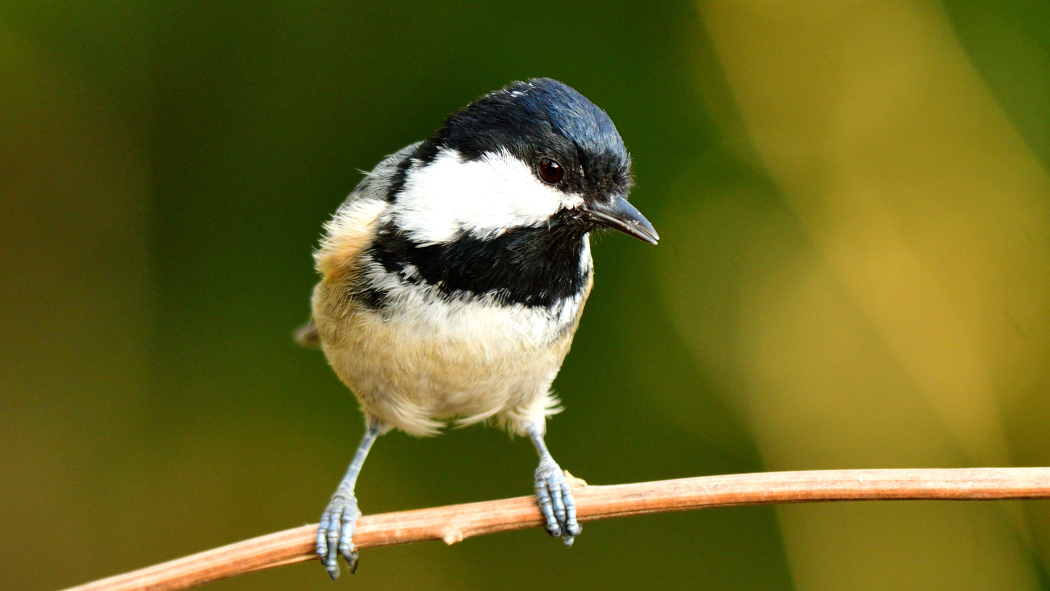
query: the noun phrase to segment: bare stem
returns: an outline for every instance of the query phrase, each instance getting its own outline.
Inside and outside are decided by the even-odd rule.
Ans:
[[[983,468],[961,469],[849,470],[765,473],[701,477],[608,486],[588,486],[572,477],[580,522],[622,516],[712,507],[829,501],[872,500],[993,500],[1050,498],[1050,468]],[[258,537],[72,588],[66,591],[170,590],[181,589],[258,570],[315,559],[314,547],[317,525],[310,525]],[[532,496],[366,516],[360,519],[353,539],[358,548],[364,548],[429,540],[442,540],[450,544],[472,536],[541,526],[544,522]]]

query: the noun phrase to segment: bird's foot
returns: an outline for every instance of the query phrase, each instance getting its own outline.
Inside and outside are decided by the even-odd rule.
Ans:
[[[337,557],[342,556],[347,563],[351,574],[356,573],[358,562],[358,553],[352,542],[357,520],[361,515],[356,498],[352,493],[337,491],[322,515],[317,533],[316,552],[332,579],[336,580],[341,572]]]
[[[546,522],[545,529],[553,537],[560,537],[567,546],[572,546],[575,537],[581,533],[582,529],[577,520],[576,506],[571,487],[564,473],[558,465],[549,456],[541,461],[535,473],[535,488],[538,504]]]

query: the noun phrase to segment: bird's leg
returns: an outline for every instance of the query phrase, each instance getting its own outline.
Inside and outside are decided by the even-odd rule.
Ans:
[[[554,460],[547,448],[543,438],[543,423],[534,422],[527,425],[526,429],[540,457],[540,463],[535,472],[535,494],[541,511],[546,521],[546,531],[553,537],[561,537],[566,546],[571,546],[575,537],[580,534],[582,529],[577,521],[576,506],[572,491],[563,471]]]
[[[356,480],[371,447],[375,440],[384,430],[380,423],[370,421],[346,473],[321,517],[316,539],[316,552],[333,580],[337,579],[340,573],[338,556],[342,556],[346,561],[352,574],[357,571],[358,553],[352,542],[356,521],[361,515],[354,492]]]

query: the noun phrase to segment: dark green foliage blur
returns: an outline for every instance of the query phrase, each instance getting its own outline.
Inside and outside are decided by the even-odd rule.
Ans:
[[[513,80],[546,75],[570,84],[610,113],[633,156],[637,185],[631,199],[662,234],[659,247],[612,235],[595,238],[596,285],[567,363],[554,385],[567,409],[549,423],[548,443],[558,463],[578,477],[599,484],[787,468],[890,467],[895,460],[764,460],[749,414],[748,377],[696,352],[692,338],[735,352],[750,264],[818,249],[765,165],[775,158],[754,149],[703,18],[707,2],[366,2],[0,2],[0,474],[0,589],[56,589],[317,520],[363,431],[355,401],[317,352],[296,348],[290,331],[307,319],[309,293],[317,278],[310,257],[325,219],[381,157],[430,134],[451,111]],[[211,589],[823,589],[793,570],[774,508],[733,508],[591,522],[571,550],[537,530],[480,537],[450,547],[433,543],[364,550],[359,573],[332,583],[316,562],[281,568],[212,584]],[[357,486],[365,514],[530,494],[535,455],[529,443],[474,426],[422,441],[394,433],[378,440]],[[968,1],[942,7],[983,80],[1043,165],[1050,161],[1046,60],[1050,46],[1050,20],[1026,17],[1028,4]],[[1011,450],[1030,463],[1050,463],[1048,456],[1010,439]],[[668,310],[695,304],[698,330]],[[1046,393],[1032,385],[1021,408],[1041,408]],[[703,214],[727,200],[742,208],[720,217]],[[1029,564],[1039,569],[1037,542],[1025,541]],[[956,466],[979,461],[958,452]],[[766,437],[768,456],[781,440]]]

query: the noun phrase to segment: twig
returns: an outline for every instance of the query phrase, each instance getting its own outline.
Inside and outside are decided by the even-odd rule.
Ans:
[[[765,473],[715,476],[607,486],[589,486],[572,478],[580,522],[612,517],[712,507],[828,501],[869,500],[994,500],[1050,498],[1050,468],[984,468],[962,469],[848,470]],[[263,569],[315,559],[313,548],[317,525],[309,525],[259,537],[72,588],[68,591],[176,590]],[[353,541],[360,548],[440,539],[449,544],[478,535],[536,527],[543,524],[533,496],[366,516],[359,520]]]

